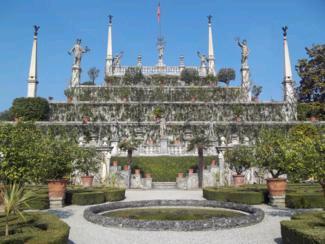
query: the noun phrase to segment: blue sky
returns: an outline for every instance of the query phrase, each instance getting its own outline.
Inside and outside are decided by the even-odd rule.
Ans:
[[[137,54],[142,54],[144,65],[154,65],[157,61],[157,54],[155,46],[158,31],[156,13],[158,0],[98,0],[94,1],[76,0],[14,0],[1,0],[0,13],[0,111],[10,107],[12,100],[17,97],[26,96],[27,90],[27,80],[33,36],[33,24],[41,25],[39,33],[39,88],[38,95],[44,97],[52,96],[57,100],[66,100],[63,93],[70,78],[72,59],[67,53],[77,38],[81,38],[84,44],[89,46],[91,52],[87,53],[82,61],[82,81],[88,80],[87,70],[94,66],[100,69],[100,76],[96,83],[102,83],[107,41],[107,31],[108,15],[113,14],[113,52],[124,51],[122,65],[135,65]],[[240,49],[233,40],[237,37],[246,38],[251,51],[249,61],[253,82],[263,86],[262,100],[278,99],[282,99],[283,58],[281,26],[289,25],[288,37],[292,66],[294,66],[299,58],[306,57],[304,48],[318,43],[325,43],[325,0],[275,0],[269,1],[263,0],[161,0],[161,10],[162,30],[167,42],[165,63],[169,65],[177,65],[179,56],[184,55],[186,65],[199,65],[199,60],[196,55],[196,51],[207,52],[207,15],[212,13],[215,52],[217,69],[230,66],[236,70],[237,79],[231,85],[239,85],[240,75]],[[294,80],[299,81],[295,71]]]

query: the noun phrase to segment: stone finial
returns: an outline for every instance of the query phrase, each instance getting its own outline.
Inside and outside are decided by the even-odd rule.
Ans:
[[[107,16],[109,17],[109,24],[113,24],[112,23],[113,16],[111,15]]]
[[[282,27],[283,32],[283,36],[286,37],[287,35],[288,28],[289,27],[286,26]]]

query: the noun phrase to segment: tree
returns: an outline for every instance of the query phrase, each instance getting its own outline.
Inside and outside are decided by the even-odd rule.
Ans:
[[[13,120],[12,114],[10,110],[6,110],[2,112],[0,112],[0,121],[9,121]]]
[[[76,148],[76,159],[73,164],[73,168],[78,170],[82,173],[88,176],[92,173],[97,173],[99,170],[99,159],[98,161],[96,150],[93,148]]]
[[[93,67],[89,69],[88,74],[89,78],[92,83],[92,85],[95,85],[95,81],[98,76],[100,71],[95,67]]]
[[[194,82],[199,80],[200,79],[199,74],[199,73],[196,69],[190,68],[186,68],[182,70],[180,77],[181,80],[183,81],[187,84],[189,84],[194,83]]]
[[[128,68],[127,68],[124,75],[123,80],[126,85],[130,85],[134,84],[136,85],[144,80],[145,78],[140,67],[130,67]]]
[[[236,145],[231,149],[227,149],[225,153],[225,159],[229,164],[232,169],[234,169],[237,175],[241,175],[243,172],[249,168],[254,160],[253,150],[251,147],[244,145]]]
[[[254,85],[253,84],[252,91],[252,98],[253,100],[257,100],[262,91],[262,86]]]
[[[235,70],[231,68],[221,68],[218,73],[217,76],[217,80],[220,82],[222,82],[225,83],[228,87],[231,80],[235,80],[236,77]]]
[[[13,117],[17,118],[21,118],[22,120],[29,121],[33,120],[36,121],[41,121],[48,120],[50,111],[49,104],[47,100],[43,98],[39,97],[31,98],[20,97],[22,98],[18,98],[14,99],[12,106],[10,110],[11,113]]]
[[[301,78],[299,87],[297,88],[298,100],[301,102],[316,102],[325,103],[325,92],[324,94],[325,87],[325,44],[320,45],[314,45],[310,48],[306,48],[307,53],[310,59],[300,59],[296,66],[296,70],[298,74]]]
[[[127,162],[129,167],[128,168],[129,172],[130,172],[131,172],[132,158],[132,154],[134,150],[136,150],[139,144],[139,140],[138,142],[134,137],[129,137],[131,138],[126,138],[121,140],[118,145],[118,148],[119,146],[120,150],[128,152],[127,153]],[[131,183],[131,174],[129,173],[129,181],[128,183],[130,189]]]
[[[197,135],[192,138],[189,143],[187,150],[190,151],[194,150],[196,148],[198,151],[198,170],[199,184],[199,188],[202,188],[203,184],[203,179],[204,161],[204,157],[203,153],[211,144],[210,140],[209,139],[206,135],[200,134],[202,135]]]

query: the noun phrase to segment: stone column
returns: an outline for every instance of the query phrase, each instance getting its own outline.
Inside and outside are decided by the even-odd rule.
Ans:
[[[216,75],[215,66],[215,61],[214,50],[213,43],[212,26],[212,17],[210,14],[208,17],[208,53],[208,74],[211,75],[215,76]]]
[[[180,75],[181,73],[185,68],[184,56],[182,54],[179,58],[179,69]]]
[[[28,86],[27,97],[36,97],[37,95],[37,87],[38,83],[37,76],[37,49],[38,31],[40,27],[38,26],[34,26],[34,36],[32,49],[30,65],[29,73],[28,78]]]
[[[225,165],[224,158],[224,154],[223,156],[224,151],[220,149],[217,149],[218,153],[219,169],[219,182],[220,186],[224,186],[225,185],[224,178]]]
[[[113,74],[113,61],[112,44],[112,20],[113,16],[111,15],[109,15],[108,35],[107,53],[106,57],[105,72],[105,76],[112,76]]]
[[[250,71],[249,66],[244,64],[244,65],[241,66],[241,86],[243,93],[243,101],[247,102],[251,101],[250,82]]]
[[[80,83],[80,78],[82,70],[80,66],[78,65],[73,65],[72,68],[72,74],[70,84],[71,87],[75,87],[79,85]]]

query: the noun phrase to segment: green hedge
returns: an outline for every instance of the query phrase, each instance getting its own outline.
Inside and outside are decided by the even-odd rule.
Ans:
[[[160,156],[158,157],[133,157],[132,169],[137,168],[141,169],[141,173],[151,173],[152,175],[153,181],[158,182],[170,182],[176,180],[177,173],[182,172],[187,173],[189,168],[193,167],[194,168],[196,167],[198,158],[195,156],[173,157],[171,156]],[[125,157],[113,157],[111,161],[118,161],[121,166],[125,165],[127,161]],[[209,156],[204,158],[205,164],[210,166],[211,161],[216,157]]]
[[[39,121],[48,120],[50,111],[49,104],[47,100],[43,98],[39,97],[31,98],[20,97],[22,98],[16,98],[13,102],[12,106],[10,110],[12,116],[23,119],[23,120],[28,121],[32,120]]]
[[[241,188],[243,189],[229,188],[209,188],[209,187],[203,189],[203,197],[207,199],[208,200],[213,200],[231,202],[246,204],[252,205],[257,204],[261,204],[267,201],[266,196],[267,194],[265,190],[257,190],[249,189]]]
[[[286,196],[285,203],[286,201],[286,207],[291,208],[325,208],[325,199],[323,195],[321,194],[311,193],[307,194],[295,193],[287,193]]]
[[[35,209],[39,210],[48,209],[49,207],[49,199],[48,194],[43,194],[41,195],[36,195],[38,196],[34,199],[27,202],[29,206],[29,209]]]
[[[293,216],[291,220],[281,221],[281,227],[282,243],[285,244],[325,244],[325,211],[319,211],[321,212],[306,213]]]
[[[26,222],[20,218],[16,216],[11,216],[10,221],[9,230],[11,234],[7,237],[4,236],[5,230],[5,217],[0,215],[0,243],[3,244],[15,243],[19,243],[40,244],[38,243],[47,244],[59,244],[68,243],[69,232],[70,228],[67,224],[62,221],[57,217],[49,214],[43,213],[25,213]]]
[[[116,188],[100,187],[84,188],[74,187],[76,188],[69,189],[67,190],[66,195],[65,203],[68,205],[72,204],[77,205],[87,205],[98,204],[110,201],[119,201],[125,199],[125,189]]]
[[[125,199],[125,189],[111,188],[104,188],[103,190],[106,202],[120,201],[124,199]]]

